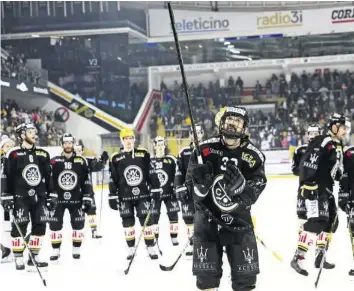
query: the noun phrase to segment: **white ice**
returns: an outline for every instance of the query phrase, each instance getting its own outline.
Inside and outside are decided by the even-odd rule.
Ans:
[[[172,272],[164,272],[159,269],[159,262],[169,264],[173,262],[186,242],[185,225],[180,218],[180,246],[172,247],[169,236],[169,228],[167,216],[163,207],[160,225],[160,246],[165,255],[158,261],[152,261],[147,257],[143,241],[140,246],[136,258],[127,277],[122,273],[126,266],[126,246],[120,218],[118,212],[109,209],[107,201],[107,192],[104,190],[101,232],[104,236],[102,240],[91,240],[90,229],[86,226],[86,236],[82,249],[82,258],[78,261],[73,260],[71,254],[71,232],[68,215],[66,216],[62,249],[62,256],[59,264],[49,266],[48,272],[44,273],[48,286],[47,290],[105,290],[127,291],[134,290],[155,291],[159,290],[174,291],[182,291],[196,290],[194,277],[191,272],[191,261],[184,256]],[[279,263],[263,246],[259,244],[261,274],[259,275],[256,290],[262,291],[271,290],[315,290],[314,284],[318,271],[313,268],[312,260],[308,260],[309,277],[303,277],[290,268],[289,263],[296,249],[297,235],[296,201],[297,185],[297,179],[270,179],[266,188],[259,200],[253,208],[253,213],[257,218],[257,233],[271,249],[279,253],[284,259],[284,263]],[[328,255],[328,260],[337,264],[335,270],[324,270],[317,291],[336,290],[345,291],[354,290],[354,282],[350,280],[348,273],[352,262],[351,247],[344,214],[340,212],[339,218],[340,224],[338,231],[334,236]],[[24,271],[15,271],[14,263],[0,265],[0,290],[40,290],[44,289],[37,274]],[[231,290],[229,279],[229,268],[225,257],[224,264],[224,275],[219,291]],[[42,252],[42,257],[49,260],[51,250],[48,232]],[[101,190],[96,190],[96,197],[99,209]],[[136,232],[138,237],[141,228],[137,222]]]

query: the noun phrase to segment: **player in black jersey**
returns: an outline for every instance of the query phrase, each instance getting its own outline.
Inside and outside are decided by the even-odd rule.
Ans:
[[[189,163],[190,157],[194,147],[192,128],[190,131],[190,136],[191,142],[189,146],[182,148],[178,155],[177,160],[177,168],[175,180],[176,197],[181,201],[182,213],[182,217],[187,227],[187,235],[190,243],[185,253],[188,257],[193,255],[193,241],[192,239],[194,231],[194,217],[195,209],[192,195],[189,191],[187,186],[185,183],[185,179]],[[204,131],[201,125],[196,125],[196,131],[199,143],[201,142],[204,136]]]
[[[255,288],[257,275],[259,271],[258,255],[256,239],[254,234],[251,216],[251,208],[263,191],[267,182],[264,170],[265,156],[250,141],[247,135],[249,120],[246,109],[241,107],[227,107],[222,109],[219,119],[219,136],[202,142],[200,146],[203,164],[198,164],[195,150],[191,157],[186,178],[187,185],[192,185],[192,191],[195,204],[193,266],[193,273],[197,278],[196,283],[198,290],[218,290],[222,274],[222,264],[223,250],[225,249],[231,269],[232,290],[251,290]]]
[[[37,139],[37,129],[31,124],[21,124],[15,129],[21,141],[19,147],[12,148],[7,154],[4,165],[4,171],[2,177],[2,202],[5,209],[13,212],[14,219],[18,224],[23,235],[27,233],[27,226],[31,221],[31,234],[28,245],[34,255],[34,259],[39,267],[45,267],[49,265],[45,262],[40,262],[38,256],[42,243],[42,239],[46,232],[46,223],[48,220],[48,211],[54,211],[56,207],[58,199],[58,195],[54,192],[51,170],[50,157],[48,152],[35,146]],[[12,250],[15,257],[16,270],[23,270],[25,267],[23,260],[23,253],[25,246],[23,238],[14,223],[11,230],[12,242]],[[35,263],[29,257],[28,266],[28,270],[32,272]]]
[[[96,157],[84,157],[87,161],[90,175],[91,182],[93,182],[92,177],[92,173],[95,172],[99,172],[103,170],[109,158],[107,151],[103,151],[101,155],[100,159],[94,158]],[[103,238],[101,237],[103,236],[99,234],[97,230],[97,208],[95,198],[95,194],[93,188],[92,189],[92,193],[93,201],[92,206],[87,213],[89,225],[90,225],[92,234],[92,238],[97,239]],[[82,156],[83,156],[83,145],[77,144],[76,144],[74,149],[77,155]]]
[[[308,276],[308,272],[304,268],[303,263],[307,252],[311,245],[316,244],[316,252],[315,267],[319,268],[325,253],[325,247],[331,236],[331,232],[335,232],[338,226],[337,212],[335,200],[333,194],[333,186],[335,181],[340,179],[343,173],[343,151],[341,143],[347,133],[346,119],[343,115],[335,113],[330,118],[327,125],[328,133],[317,136],[309,143],[306,151],[301,159],[299,169],[300,194],[305,202],[303,204],[306,211],[306,216],[307,220],[304,224],[298,240],[298,247],[291,262],[291,267],[297,271],[300,275]],[[334,265],[324,262],[324,268],[334,268]]]
[[[151,207],[151,196],[155,196],[155,192],[161,193],[160,183],[150,159],[150,155],[145,148],[134,148],[135,136],[133,131],[129,129],[125,129],[120,132],[120,136],[123,147],[119,153],[114,153],[111,158],[110,169],[109,196],[109,204],[112,210],[119,210],[125,232],[125,236],[128,247],[128,253],[127,260],[131,259],[135,249],[135,211],[141,225],[143,225]],[[149,219],[143,233],[148,254],[151,259],[158,259],[155,243],[155,238],[152,226],[153,220]]]
[[[88,165],[86,159],[76,154],[74,150],[75,138],[69,133],[65,133],[61,138],[62,153],[58,156],[56,156],[51,159],[54,188],[58,194],[59,203],[55,211],[50,213],[50,220],[51,240],[53,251],[50,261],[57,261],[60,256],[60,249],[62,242],[63,233],[62,232],[65,210],[69,211],[71,220],[73,248],[72,253],[74,259],[79,259],[81,246],[84,235],[85,215],[92,206],[92,187],[90,179]]]
[[[0,235],[1,239],[0,245],[1,253],[0,262],[2,263],[9,262],[13,261],[13,256],[11,253],[11,228],[10,215],[9,211],[4,210],[4,214],[0,216],[0,221],[2,224],[2,234]],[[3,171],[3,166],[5,161],[6,155],[9,150],[15,146],[15,142],[5,135],[1,136],[0,148],[1,152],[1,174]]]
[[[306,214],[305,201],[303,197],[301,196],[301,192],[300,185],[299,185],[297,201],[297,205],[298,225],[299,232],[300,234],[303,229],[303,224],[307,221]],[[292,171],[295,176],[299,176],[299,173],[300,161],[305,152],[306,152],[308,144],[304,144],[299,146],[295,150],[292,162]],[[308,137],[308,142],[311,142],[311,140],[322,133],[321,125],[317,124],[313,124],[308,127],[307,131]]]
[[[157,240],[159,236],[159,222],[161,205],[164,201],[170,223],[170,235],[173,246],[178,246],[178,213],[180,210],[179,203],[175,196],[174,189],[174,181],[176,172],[177,162],[176,158],[172,155],[166,153],[166,140],[162,137],[158,136],[153,140],[154,152],[154,156],[151,160],[154,168],[161,184],[162,192],[161,194],[157,192],[155,197],[151,197],[155,200],[153,212],[154,232]]]
[[[339,200],[338,203],[339,207],[347,214],[348,227],[352,248],[352,252],[353,260],[351,269],[349,272],[349,276],[354,276],[354,146],[349,146],[345,151],[343,157],[344,172],[341,180],[340,181],[340,188],[338,196]]]

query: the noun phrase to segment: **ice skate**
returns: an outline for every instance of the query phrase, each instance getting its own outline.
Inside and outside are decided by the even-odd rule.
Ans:
[[[93,228],[91,229],[92,233],[92,238],[94,239],[98,239],[102,238],[102,234],[101,236],[97,231],[97,228]]]
[[[316,249],[315,267],[316,268],[320,268],[322,259],[323,259],[324,254],[325,250],[323,248],[320,248]],[[326,269],[333,269],[335,268],[335,264],[327,262],[325,258],[325,260],[323,264],[323,268]]]
[[[349,276],[354,276],[354,261],[353,261],[351,270],[349,272]]]
[[[36,272],[36,268],[35,263],[38,267],[39,268],[43,268],[44,270],[48,267],[48,263],[46,262],[41,261],[38,255],[33,255],[34,261],[35,261],[34,263],[29,255],[29,259],[27,263],[27,271],[30,272]]]
[[[191,257],[189,256],[193,256],[193,243],[192,239],[189,239],[189,244],[186,250],[185,255]]]
[[[178,238],[176,237],[172,237],[174,238],[171,238],[172,245],[174,246],[178,246],[179,245]]]
[[[60,248],[53,248],[52,250],[52,254],[50,258],[50,261],[58,261],[58,260],[60,257]]]
[[[0,245],[1,247],[1,259],[0,263],[6,263],[14,261],[14,258],[10,248],[5,247],[2,245]]]
[[[304,268],[303,264],[305,259],[304,260],[304,256],[300,255],[297,251],[293,258],[291,262],[291,267],[298,273],[304,276],[308,276],[308,271]]]
[[[73,247],[72,255],[74,259],[80,259],[81,257],[80,251],[81,251],[80,247]]]
[[[16,271],[17,270],[24,270],[25,268],[24,260],[23,255],[19,256],[15,256],[14,260],[15,260]]]
[[[136,247],[128,247],[128,251],[127,260],[131,260],[134,254],[135,248]]]
[[[147,246],[147,250],[148,256],[149,256],[151,260],[155,260],[158,259],[158,254],[156,250],[156,246],[154,245],[152,246]]]

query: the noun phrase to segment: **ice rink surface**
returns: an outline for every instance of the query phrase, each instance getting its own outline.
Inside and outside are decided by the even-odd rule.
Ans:
[[[74,261],[71,255],[71,232],[68,214],[65,221],[63,242],[60,263],[49,266],[48,272],[44,273],[48,285],[47,290],[92,290],[107,291],[111,290],[122,291],[138,290],[151,291],[195,291],[195,279],[191,274],[192,261],[183,257],[172,272],[164,272],[159,269],[159,262],[169,265],[173,262],[186,242],[185,225],[180,218],[180,245],[174,248],[170,241],[168,220],[163,207],[160,224],[160,247],[164,254],[158,261],[151,261],[147,256],[143,240],[138,250],[138,254],[127,277],[123,274],[126,264],[126,244],[120,218],[118,212],[108,209],[107,190],[104,190],[103,201],[102,226],[101,231],[104,237],[100,240],[92,240],[89,227],[85,226],[86,236],[82,249],[82,260]],[[257,219],[257,233],[270,248],[278,252],[285,259],[281,265],[263,246],[259,245],[261,273],[258,277],[257,291],[296,290],[315,290],[314,284],[318,271],[313,268],[313,260],[307,260],[307,265],[310,277],[303,277],[290,268],[289,263],[295,251],[297,242],[297,226],[296,207],[297,179],[291,178],[269,179],[267,187],[252,210]],[[317,290],[323,290],[354,291],[354,283],[347,274],[353,260],[348,232],[346,226],[346,216],[340,211],[339,219],[340,223],[338,231],[333,237],[332,243],[328,255],[328,260],[337,264],[335,270],[324,270]],[[0,265],[0,290],[44,290],[37,273],[29,273],[25,271],[15,271],[14,263]],[[224,261],[224,275],[219,291],[231,291],[229,280],[229,268],[225,256]],[[49,260],[51,249],[48,231],[45,239],[41,256]],[[96,189],[96,198],[99,210],[101,190]],[[137,223],[136,230],[137,238],[140,232],[140,227]],[[312,252],[308,257],[314,257]]]

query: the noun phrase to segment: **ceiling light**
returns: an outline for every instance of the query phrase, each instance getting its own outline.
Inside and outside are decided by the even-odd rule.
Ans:
[[[226,48],[230,49],[234,48],[234,45],[228,45],[228,47]]]
[[[225,45],[230,45],[230,42],[229,41],[225,41],[224,44]]]
[[[188,49],[188,46],[185,46],[185,49]]]
[[[34,34],[30,35],[35,38],[39,38],[40,36],[41,35]]]
[[[204,47],[200,44],[199,43],[199,48],[203,48]]]

